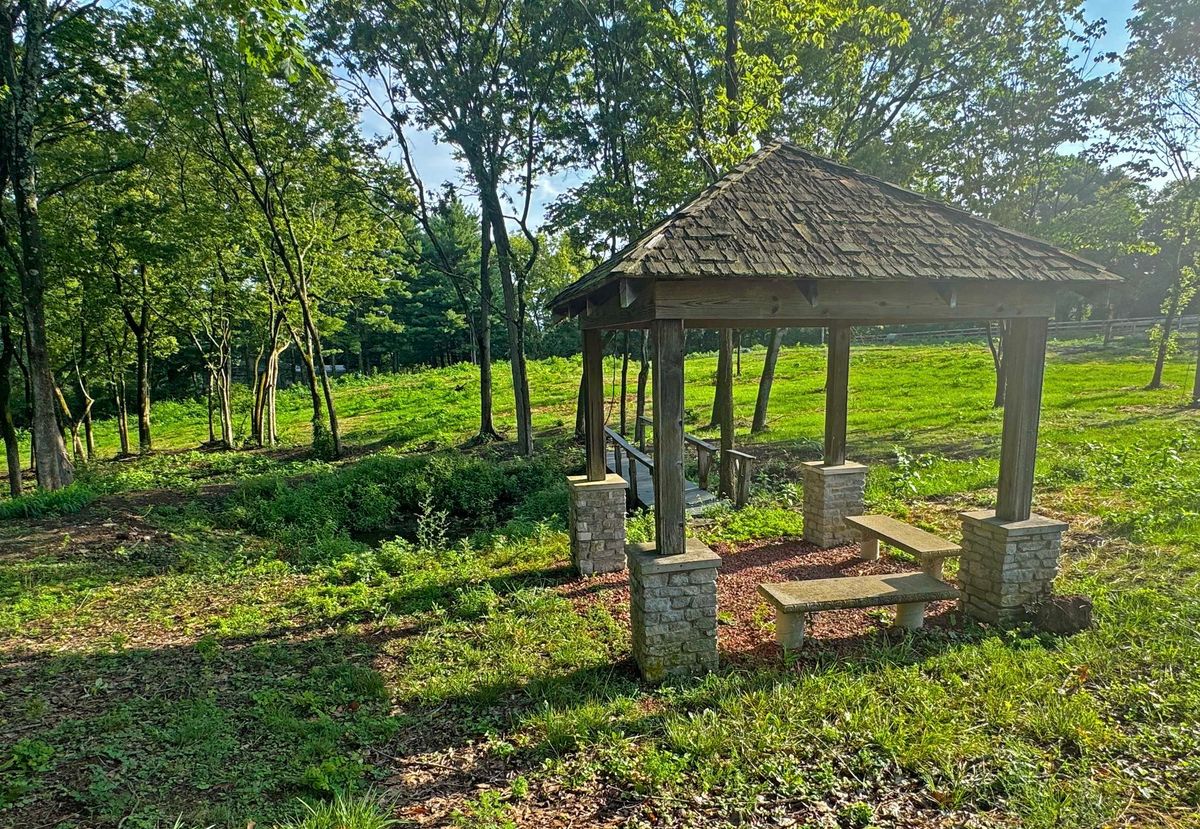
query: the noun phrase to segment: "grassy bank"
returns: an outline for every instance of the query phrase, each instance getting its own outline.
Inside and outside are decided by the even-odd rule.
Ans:
[[[404,825],[727,824],[842,826],[948,825],[1057,827],[1200,825],[1200,418],[1182,407],[1192,367],[1182,360],[1168,366],[1168,389],[1147,393],[1145,352],[1058,343],[1048,364],[1036,509],[1071,521],[1059,591],[1087,593],[1096,603],[1096,627],[1069,639],[955,623],[897,637],[877,615],[852,643],[814,641],[795,662],[773,653],[726,653],[726,667],[707,678],[652,688],[637,681],[621,606],[604,598],[611,584],[576,580],[566,567],[562,474],[581,462],[564,434],[573,423],[578,362],[550,361],[530,366],[542,456],[534,463],[512,459],[503,445],[465,454],[449,449],[470,435],[477,402],[471,367],[339,382],[336,393],[353,459],[331,465],[298,450],[228,454],[187,451],[205,437],[204,411],[191,404],[156,408],[157,456],[91,468],[76,502],[10,511],[0,522],[0,823],[17,826],[330,826],[369,829],[394,816]],[[981,346],[856,347],[851,377],[850,455],[870,463],[870,505],[954,535],[957,511],[990,504],[1001,420],[991,405],[991,359]],[[706,516],[692,529],[734,562],[756,539],[798,534],[795,462],[819,455],[824,355],[797,347],[780,359],[769,432],[753,443],[763,461],[751,508]],[[687,406],[692,427],[707,420],[716,360],[689,360]],[[749,421],[762,354],[748,354],[735,389],[738,414]],[[284,437],[305,442],[304,400],[288,393],[280,401]],[[501,380],[496,420],[506,423],[512,398]],[[769,639],[770,615],[746,623]],[[115,451],[114,434],[102,423],[101,447]],[[645,534],[647,521],[635,516],[629,534]]]

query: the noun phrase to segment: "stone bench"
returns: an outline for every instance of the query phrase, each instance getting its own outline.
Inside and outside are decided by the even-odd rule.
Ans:
[[[944,559],[961,555],[960,546],[921,529],[884,515],[846,516],[845,522],[858,531],[862,539],[860,557],[864,560],[876,560],[879,556],[879,542],[883,541],[914,556],[920,561],[923,572],[938,579],[942,578]]]
[[[925,573],[904,573],[811,580],[759,585],[759,593],[773,605],[776,611],[776,635],[778,643],[786,650],[799,647],[804,640],[805,614],[826,610],[874,607],[896,605],[895,626],[912,630],[923,626],[925,605],[931,601],[959,599],[958,589]]]

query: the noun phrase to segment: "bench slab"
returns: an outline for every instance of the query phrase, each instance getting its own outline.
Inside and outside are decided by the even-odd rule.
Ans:
[[[782,613],[799,613],[838,609],[873,607],[958,599],[960,594],[956,588],[924,573],[903,573],[852,577],[843,577],[759,585],[759,592]]]
[[[927,558],[941,556],[948,557],[961,554],[961,547],[940,537],[890,517],[882,515],[862,515],[860,516],[847,516],[844,520],[861,531],[920,558]]]

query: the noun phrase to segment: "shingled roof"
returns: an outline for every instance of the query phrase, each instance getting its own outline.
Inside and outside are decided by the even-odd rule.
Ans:
[[[1051,245],[814,154],[784,141],[767,145],[601,265],[561,292],[551,303],[556,309],[617,278],[696,279],[727,277],[864,280],[1003,280],[1062,283],[1120,281],[1119,277],[1092,262]]]

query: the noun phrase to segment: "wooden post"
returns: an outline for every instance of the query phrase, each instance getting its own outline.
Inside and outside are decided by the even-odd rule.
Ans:
[[[1048,325],[1047,318],[1022,318],[1009,321],[1004,364],[1006,375],[1006,397],[1004,410],[996,516],[1006,522],[1024,521],[1030,517],[1031,509]]]
[[[602,332],[598,329],[584,329],[583,334],[583,362],[585,431],[586,469],[588,480],[597,481],[605,480],[606,474],[603,398],[603,349]]]
[[[637,467],[637,462],[632,454],[628,453],[626,458],[629,470],[629,486],[627,503],[630,509],[637,509],[640,505],[640,501],[638,489],[639,475]],[[618,447],[613,450],[618,453],[621,449]]]
[[[828,341],[824,452],[824,466],[839,466],[845,463],[846,455],[848,388],[851,330],[849,324],[837,322],[830,324]]]
[[[685,548],[685,522],[683,447],[684,441],[683,418],[683,362],[684,328],[682,319],[654,320],[652,332],[654,342],[653,385],[654,471],[656,548],[659,555],[683,554]]]
[[[733,464],[733,457],[729,454],[734,448],[734,409],[732,397],[733,365],[731,360],[718,361],[717,389],[717,408],[716,415],[720,431],[719,478],[718,496],[733,499],[735,486]],[[726,328],[720,330],[722,350],[732,353],[734,345],[734,335],[732,329]]]

